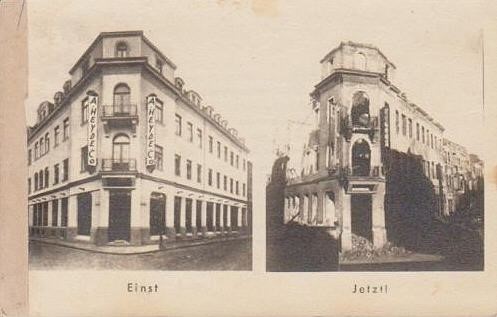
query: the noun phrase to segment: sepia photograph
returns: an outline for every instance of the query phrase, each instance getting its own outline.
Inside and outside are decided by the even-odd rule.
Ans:
[[[27,128],[29,236],[30,269],[84,268],[89,269],[226,270],[251,270],[252,165],[244,139],[235,128],[176,73],[177,66],[141,31],[100,31],[81,53],[74,49],[73,65],[68,65],[68,79],[58,86],[53,84],[66,74],[54,74],[45,86],[54,91],[40,90],[32,95],[54,96],[35,105],[28,103],[28,118],[35,118]],[[57,55],[69,53],[66,47],[54,47],[51,61],[58,62]],[[63,41],[69,43],[72,35],[67,32]],[[34,77],[32,81],[45,80]]]
[[[497,223],[497,148],[493,139],[497,132],[497,45],[496,2],[485,0],[466,1],[320,0],[142,0],[0,0],[0,277],[0,317],[143,316],[495,316]]]
[[[276,158],[266,187],[267,243],[268,270],[273,271],[366,271],[483,270],[484,210],[484,164],[479,155],[451,139],[450,128],[443,125],[424,107],[409,99],[406,94],[396,86],[397,68],[379,48],[369,44],[347,41],[339,44],[320,60],[321,78],[310,94],[309,115],[301,120],[288,120],[287,143],[277,143]],[[468,108],[468,104],[454,104],[451,112],[441,114],[442,119],[448,122],[460,105]],[[482,111],[477,107],[482,97],[470,96],[473,101],[472,111]],[[476,62],[472,70],[478,77],[482,70]],[[301,137],[306,137],[304,145],[292,147]],[[471,84],[477,89],[483,83],[476,81]],[[472,124],[480,124],[481,117]]]

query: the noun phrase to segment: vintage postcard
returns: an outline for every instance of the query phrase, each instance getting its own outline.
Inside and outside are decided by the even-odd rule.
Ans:
[[[1,111],[0,284],[0,316],[397,316],[485,316],[497,314],[496,234],[496,149],[497,116],[495,84],[497,57],[496,3],[489,1],[355,1],[295,1],[267,0],[157,1],[1,0]]]

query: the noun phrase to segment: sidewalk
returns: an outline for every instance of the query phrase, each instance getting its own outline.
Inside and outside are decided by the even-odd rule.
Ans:
[[[153,244],[137,246],[129,245],[112,246],[112,245],[99,246],[85,242],[64,241],[53,238],[47,238],[31,237],[30,241],[66,247],[75,249],[100,253],[123,255],[130,254],[144,254],[170,250],[210,244],[226,242],[227,241],[251,239],[251,235],[231,235],[233,236],[212,237],[194,240],[190,239],[171,241],[164,240],[163,247],[162,249],[159,248],[159,244]]]

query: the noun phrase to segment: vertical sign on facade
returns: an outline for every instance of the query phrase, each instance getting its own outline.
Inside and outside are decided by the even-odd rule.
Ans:
[[[98,104],[98,97],[94,95],[87,95],[86,103],[88,104],[88,164],[90,166],[97,166],[97,126]]]
[[[147,144],[146,149],[147,147],[146,158],[146,166],[155,166],[155,114],[154,116],[155,110],[155,106],[156,96],[147,96],[147,129],[146,140]]]

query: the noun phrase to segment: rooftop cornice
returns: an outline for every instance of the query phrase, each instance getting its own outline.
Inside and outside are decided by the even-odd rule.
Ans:
[[[384,55],[382,51],[375,46],[370,44],[360,43],[351,41],[347,41],[347,42],[342,41],[338,46],[333,49],[323,57],[320,61],[320,63],[324,62],[326,60],[337,51],[341,49],[346,45],[355,47],[366,48],[376,50],[379,54],[381,56],[396,70],[396,66]]]
[[[93,50],[96,45],[105,37],[112,37],[135,36],[140,36],[142,40],[154,50],[161,58],[165,60],[167,64],[175,70],[176,70],[177,66],[158,49],[144,34],[143,31],[125,31],[105,32],[101,32],[93,41],[90,45],[71,68],[69,71],[69,74],[72,74],[83,59],[87,56],[89,52]]]

